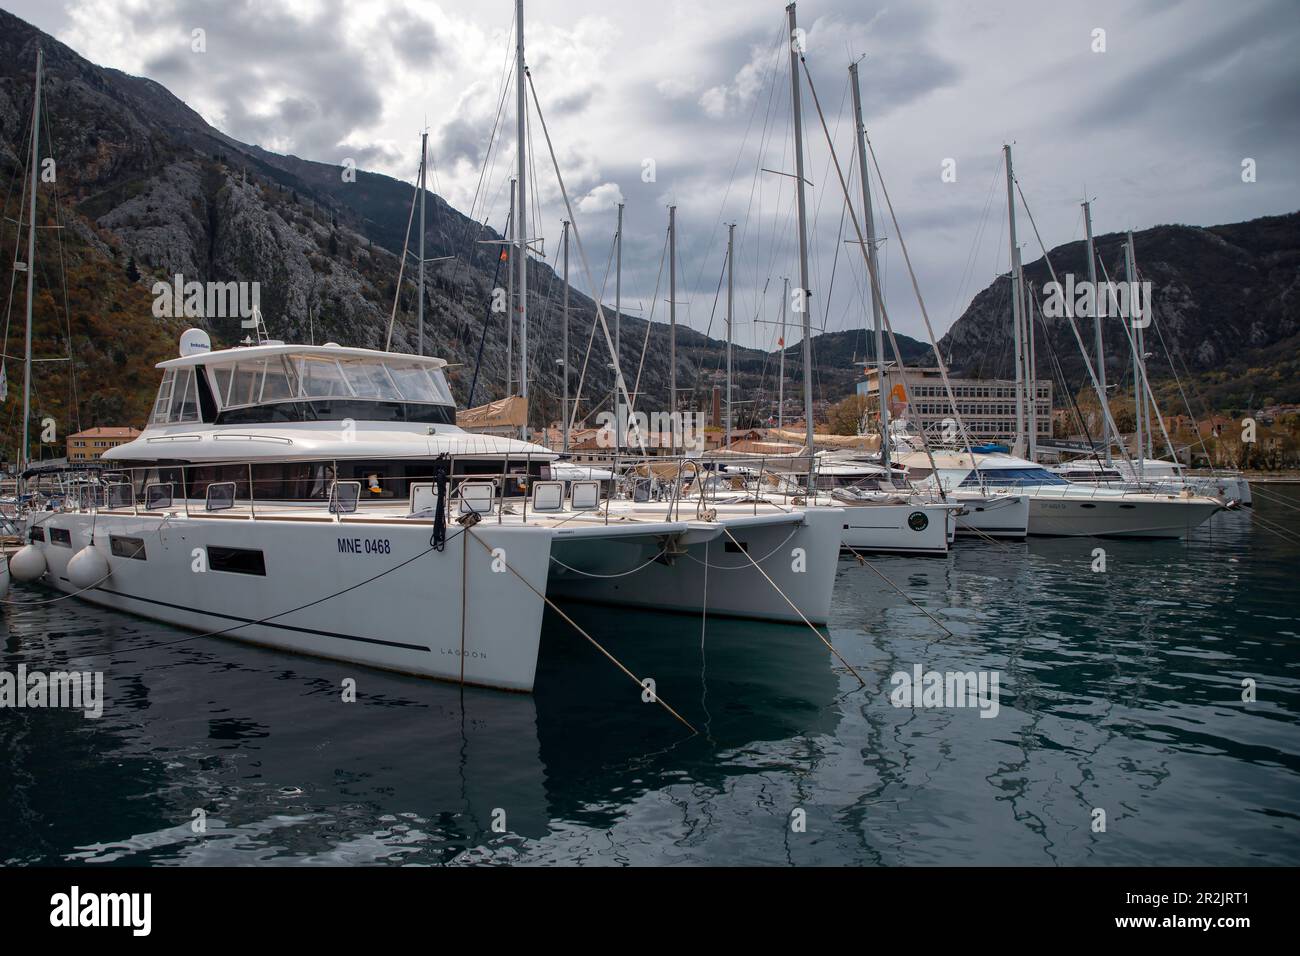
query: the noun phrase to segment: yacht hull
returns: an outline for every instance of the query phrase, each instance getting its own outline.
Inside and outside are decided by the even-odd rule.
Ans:
[[[73,512],[39,515],[46,542],[38,544],[46,559],[45,583],[89,602],[196,631],[291,652],[474,685],[520,691],[533,689],[550,553],[551,531],[480,523],[468,535],[452,525],[444,551],[431,551],[429,523],[250,520]],[[108,559],[108,579],[84,591],[68,579],[68,561],[92,539]],[[212,548],[260,553],[264,574],[216,570]],[[144,559],[114,555],[113,537],[144,541]],[[69,546],[52,542],[52,529],[69,532]]]
[[[718,522],[690,521],[688,533],[668,537],[647,535],[619,539],[617,548],[557,532],[548,592],[556,597],[656,610],[736,617],[823,624],[828,620],[845,508],[810,508],[803,511],[752,516],[720,515]]]
[[[1180,539],[1184,537],[1223,507],[1215,499],[1135,496],[1095,497],[1030,494],[1029,533],[1036,536],[1067,536]]]

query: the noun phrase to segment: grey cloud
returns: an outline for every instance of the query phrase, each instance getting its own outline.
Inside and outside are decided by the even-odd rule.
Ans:
[[[376,76],[360,52],[348,46],[339,29],[344,0],[328,0],[316,15],[302,20],[272,4],[234,4],[215,7],[200,0],[180,0],[172,5],[137,12],[134,28],[143,32],[165,30],[186,40],[177,50],[149,60],[146,71],[186,100],[200,94],[218,101],[224,131],[238,139],[258,143],[288,141],[291,152],[310,158],[335,159],[339,144],[382,119],[384,76]],[[187,40],[194,27],[205,29],[207,52],[191,53]],[[413,20],[403,22],[413,45],[422,42],[419,28]],[[280,95],[267,104],[267,91],[277,91]]]
[[[404,9],[391,14],[389,20],[389,32],[395,49],[406,64],[413,69],[431,69],[442,49],[440,41],[433,24],[408,9]]]

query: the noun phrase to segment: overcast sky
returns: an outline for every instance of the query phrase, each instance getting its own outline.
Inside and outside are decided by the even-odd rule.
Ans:
[[[846,174],[854,167],[846,66],[860,56],[866,124],[938,334],[1008,262],[1001,145],[1012,141],[1017,175],[1048,247],[1083,236],[1079,200],[1093,197],[1096,233],[1175,223],[1210,225],[1300,209],[1300,5],[1295,2],[955,2],[804,0],[798,10],[811,71]],[[793,171],[789,65],[783,2],[531,0],[526,9],[527,56],[597,285],[608,257],[618,197],[626,201],[623,306],[649,314],[664,246],[668,203],[678,205],[680,320],[705,330],[723,265],[727,221],[737,223],[735,341],[773,348],[776,328],[753,320],[779,318],[781,276],[798,276],[792,180],[759,170]],[[462,211],[503,224],[514,160],[514,97],[510,90],[484,189],[477,190],[512,42],[513,0],[427,0],[0,0],[3,5],[97,63],[158,80],[228,135],[275,150],[334,164],[353,157],[359,166],[413,181],[421,127],[430,130],[431,186]],[[837,331],[867,324],[861,262],[835,173],[807,86],[803,93],[815,328]],[[925,338],[896,235],[875,182],[887,301],[897,331]],[[563,211],[550,158],[534,116],[531,146],[543,220],[529,229],[555,261]],[[1023,209],[1018,227],[1027,262],[1040,255]],[[191,52],[193,30],[205,30],[206,53]],[[1245,158],[1255,160],[1256,182],[1241,181]],[[666,270],[655,317],[666,319]],[[941,176],[947,159],[955,160],[955,183]],[[645,160],[654,160],[654,181],[644,182]],[[712,334],[723,335],[721,302]]]

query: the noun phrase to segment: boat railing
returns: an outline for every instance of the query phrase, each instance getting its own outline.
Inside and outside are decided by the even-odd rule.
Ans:
[[[592,463],[589,477],[550,478],[532,453],[501,461],[494,471],[455,471],[456,458],[438,467],[431,458],[389,460],[402,468],[351,469],[360,475],[339,469],[347,460],[327,459],[264,463],[318,466],[295,475],[259,476],[258,463],[226,463],[218,481],[213,481],[211,471],[196,479],[195,472],[212,464],[115,468],[92,480],[73,483],[62,503],[62,510],[155,516],[166,513],[211,520],[361,522],[432,521],[439,469],[445,467],[448,492],[447,522],[456,522],[471,510],[480,512],[479,519],[512,524],[641,520],[677,521],[707,518],[721,506],[730,514],[746,506],[753,515],[770,506],[785,509],[826,499],[828,494],[814,490],[811,499],[805,483],[817,484],[818,468],[814,459],[808,472],[792,471],[789,457],[705,458],[616,454]],[[1039,498],[1118,500],[1212,494],[1198,489],[1177,489],[1154,482],[1121,487],[1070,483],[1045,485],[1023,480],[987,483],[990,490],[1015,493],[1030,490]],[[534,484],[548,480],[560,486],[546,491],[547,505],[539,510],[534,502]],[[592,499],[579,502],[574,497],[574,482],[591,482],[579,489]],[[476,485],[472,503],[461,490],[464,485]],[[209,489],[224,486],[215,497]]]
[[[425,499],[440,476],[431,459],[391,459],[402,468],[340,470],[346,459],[297,459],[291,461],[239,462],[115,467],[101,478],[74,486],[63,500],[61,510],[155,516],[167,513],[212,520],[376,521],[433,520],[428,506],[417,506],[417,485]],[[627,503],[663,505],[662,521],[702,516],[719,505],[748,506],[753,515],[766,506],[790,507],[805,502],[807,491],[799,486],[801,475],[781,470],[769,457],[726,459],[615,454],[591,465],[591,476],[549,477],[534,454],[501,460],[497,470],[456,472],[454,458],[447,459],[448,522],[457,520],[467,501],[460,487],[476,484],[479,518],[504,523],[554,522],[558,512],[609,522],[628,517]],[[560,485],[561,508],[547,507],[539,512],[534,504],[533,485],[547,480]],[[573,484],[588,481],[595,485],[595,507],[575,504]],[[257,470],[261,465],[314,466],[299,472],[270,476]],[[597,469],[614,477],[596,477]],[[222,468],[214,481],[213,468]],[[547,501],[556,499],[552,488]]]

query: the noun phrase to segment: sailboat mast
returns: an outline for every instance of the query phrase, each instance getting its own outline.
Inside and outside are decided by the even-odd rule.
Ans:
[[[517,116],[517,141],[518,215],[517,224],[518,248],[520,336],[520,395],[525,405],[525,423],[521,428],[521,437],[526,439],[528,432],[527,418],[528,398],[527,365],[527,252],[526,153],[526,120],[527,116],[525,50],[524,43],[524,0],[516,0],[517,42],[516,58]]]
[[[672,419],[674,432],[678,432],[676,415],[678,411],[677,398],[677,382],[675,354],[676,346],[676,259],[675,251],[676,237],[675,215],[676,205],[669,205],[669,224],[668,229],[670,285],[669,293],[670,399],[670,413],[674,416]],[[674,448],[677,443],[674,438]]]
[[[807,451],[810,457],[808,485],[811,490],[813,483],[812,457],[814,445],[811,338],[809,277],[804,168],[799,67],[802,54],[796,19],[796,4],[792,1],[787,7],[791,67],[792,105],[795,151],[796,198],[799,248],[799,304],[802,314],[803,336],[803,377]]]
[[[425,352],[424,343],[425,263],[426,207],[427,131],[421,133],[421,157],[419,179],[420,211],[420,222],[418,276],[418,354],[423,356]]]
[[[1011,291],[1016,384],[1015,388],[1016,408],[1016,433],[1014,441],[1013,454],[1023,454],[1023,443],[1026,432],[1025,379],[1023,336],[1023,289],[1020,256],[1016,235],[1016,222],[1014,192],[1014,182],[1011,147],[1008,143],[1004,148],[1008,202],[1009,233],[1012,287]]]
[[[1137,470],[1139,478],[1143,477],[1145,461],[1147,455],[1147,405],[1145,391],[1145,363],[1143,330],[1133,306],[1136,301],[1136,267],[1132,232],[1128,231],[1125,249],[1126,275],[1130,288],[1130,315],[1123,320],[1130,322],[1134,332],[1131,340],[1134,351],[1134,386]]]
[[[786,338],[786,321],[789,290],[789,277],[783,277],[783,291],[781,307],[781,330],[779,342],[780,349],[779,364],[778,403],[778,430],[783,430],[784,395]]]
[[[569,444],[569,369],[568,364],[569,350],[569,223],[566,219],[562,224],[563,282],[562,323],[562,377],[563,381],[562,396],[562,450],[567,452]]]
[[[621,363],[620,323],[621,313],[621,268],[623,216],[624,203],[620,202],[617,206],[617,221],[615,241],[616,249],[616,275],[614,329],[613,334],[616,369]],[[616,388],[614,396],[615,412],[615,448],[617,454],[622,449],[622,441],[623,419],[628,410],[620,407],[622,403],[620,393]]]
[[[857,63],[852,63],[849,68],[857,133],[860,181],[863,197],[865,227],[871,275],[879,276],[874,218],[867,161],[866,134],[862,111]],[[877,365],[877,379],[880,410],[881,444],[881,460],[885,470],[886,480],[890,480],[890,460],[889,415],[884,372],[883,329],[878,295],[871,295],[871,301]]]
[[[1085,225],[1087,261],[1087,274],[1090,287],[1094,292],[1093,300],[1093,311],[1096,359],[1096,370],[1103,402],[1107,401],[1106,371],[1104,356],[1102,321],[1096,295],[1097,286],[1096,279],[1096,258],[1092,228],[1090,202],[1085,200],[1082,204]],[[1112,462],[1109,437],[1105,437],[1105,462],[1108,466]],[[1103,413],[1102,431],[1105,436],[1105,422]]]
[[[732,440],[732,352],[733,330],[734,278],[734,236],[735,224],[728,224],[727,267],[727,280],[728,284],[726,321],[727,327],[726,372],[726,447],[730,447]]]
[[[26,313],[22,448],[19,457],[21,475],[29,463],[29,438],[32,353],[32,339],[37,203],[41,90],[41,80],[43,64],[43,53],[38,47],[37,54],[33,114],[30,177],[30,193],[31,201],[29,219],[26,288]]]
[[[1026,404],[1028,411],[1027,433],[1028,437],[1028,456],[1031,461],[1036,461],[1039,420],[1036,369],[1034,313],[1034,292],[1032,283],[1028,283],[1026,287],[1025,306],[1026,374]]]
[[[507,330],[506,393],[507,397],[513,394],[513,336],[515,309],[515,270],[513,262],[508,262],[507,275],[507,311],[506,318]],[[508,259],[516,258],[515,239],[517,232],[517,219],[515,207],[516,180],[512,177],[510,202],[511,208],[508,225]]]

